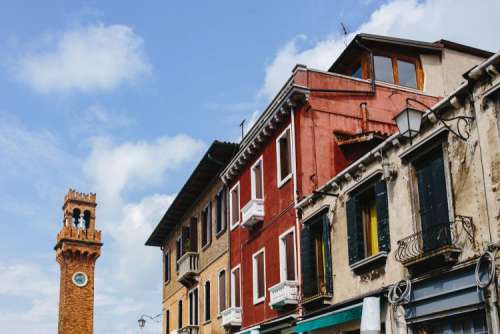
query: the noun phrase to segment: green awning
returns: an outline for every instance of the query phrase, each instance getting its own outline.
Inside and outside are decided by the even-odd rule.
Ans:
[[[294,329],[294,333],[299,333],[306,332],[327,327],[330,327],[349,322],[355,320],[361,319],[362,309],[362,304],[348,309],[339,310],[335,311],[316,317],[298,322]]]

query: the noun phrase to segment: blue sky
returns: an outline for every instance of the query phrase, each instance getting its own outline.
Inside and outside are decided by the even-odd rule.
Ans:
[[[0,15],[0,216],[0,325],[6,332],[27,333],[54,333],[57,322],[58,269],[52,248],[62,220],[61,211],[62,199],[70,186],[86,192],[98,192],[97,226],[104,231],[103,255],[97,265],[95,333],[138,333],[136,319],[141,313],[155,314],[161,311],[161,259],[159,250],[144,247],[143,243],[210,142],[215,139],[238,140],[240,120],[252,122],[298,63],[321,69],[327,68],[354,34],[361,31],[432,41],[445,38],[496,51],[500,45],[494,33],[498,31],[500,7],[498,1],[405,0],[383,1],[185,1],[181,2],[149,1],[135,7],[122,1],[3,1]],[[351,32],[348,36],[340,35],[340,22],[344,22]],[[158,333],[157,326],[148,324],[148,330]]]

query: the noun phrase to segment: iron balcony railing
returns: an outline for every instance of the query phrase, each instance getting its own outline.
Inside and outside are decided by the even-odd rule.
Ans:
[[[462,216],[456,216],[454,221],[449,223],[435,225],[415,233],[398,241],[398,247],[395,253],[396,260],[404,264],[415,261],[429,254],[434,253],[442,249],[453,247],[459,248],[457,242],[464,237],[475,245],[475,227],[472,221],[472,217]]]

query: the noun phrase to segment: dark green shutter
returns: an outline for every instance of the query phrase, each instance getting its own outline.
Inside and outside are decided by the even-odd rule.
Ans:
[[[314,242],[309,226],[305,226],[301,231],[301,255],[303,287],[303,293],[305,297],[311,296],[317,293],[317,277],[316,264]]]
[[[346,206],[347,214],[348,251],[349,255],[349,265],[357,262],[364,258],[363,226],[362,215],[361,209],[358,206],[358,200],[356,196],[352,196],[347,202]]]
[[[333,285],[332,262],[331,250],[330,235],[330,224],[328,218],[325,213],[322,218],[323,224],[322,228],[323,232],[322,237],[324,246],[325,256],[325,269],[326,267],[325,276],[326,288],[328,293],[333,293]]]
[[[389,218],[388,205],[387,188],[385,180],[379,180],[375,185],[375,195],[377,215],[378,228],[378,232],[379,250],[390,252],[390,239]]]

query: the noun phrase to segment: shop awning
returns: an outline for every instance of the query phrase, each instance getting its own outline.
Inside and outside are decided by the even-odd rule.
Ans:
[[[327,327],[331,327],[352,321],[361,319],[362,309],[362,304],[358,304],[338,310],[337,310],[321,315],[308,319],[303,320],[298,322],[294,329],[295,334],[296,333],[306,332]]]

